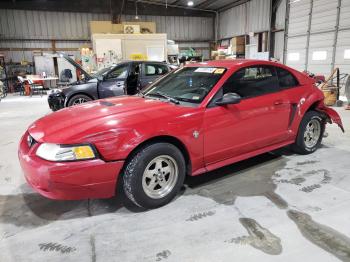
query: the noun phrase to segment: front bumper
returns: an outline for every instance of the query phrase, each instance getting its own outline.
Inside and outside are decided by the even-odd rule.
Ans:
[[[30,148],[27,142],[28,133],[26,132],[20,142],[18,154],[20,163],[26,179],[29,185],[40,194],[48,198],[64,200],[77,200],[93,198],[110,198],[116,194],[116,187],[119,174],[123,166],[124,162],[122,161],[106,162],[100,159],[71,162],[53,162],[44,160],[38,157],[35,153],[39,145],[38,143],[34,143]]]
[[[65,100],[66,97],[65,96],[62,92],[53,92],[48,95],[48,102],[49,106],[52,111],[56,111],[60,109],[64,108]]]

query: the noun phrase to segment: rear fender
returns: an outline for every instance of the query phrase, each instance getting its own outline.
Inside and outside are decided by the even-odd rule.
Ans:
[[[324,105],[323,101],[321,101],[316,107],[315,109],[320,112],[324,114],[327,118],[327,122],[330,123],[335,123],[341,128],[342,132],[345,132],[342,122],[342,121],[339,115],[335,110],[328,107]]]

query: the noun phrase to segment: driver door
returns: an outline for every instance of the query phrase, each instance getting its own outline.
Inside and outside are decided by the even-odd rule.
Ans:
[[[109,72],[104,76],[104,80],[98,84],[98,88],[99,98],[104,98],[116,96],[120,96],[125,94],[126,84],[128,76],[130,66],[127,62],[127,64],[122,64],[117,66]]]
[[[220,98],[226,93],[236,93],[241,96],[242,100],[238,103],[221,106],[216,105],[214,100],[206,110],[204,120],[204,160],[207,165],[216,163],[229,158],[238,157],[265,147],[285,141],[288,137],[287,131],[290,112],[290,105],[285,95],[279,91],[278,79],[274,67],[256,66],[241,69],[234,73],[224,84],[222,88],[216,96],[216,98]]]

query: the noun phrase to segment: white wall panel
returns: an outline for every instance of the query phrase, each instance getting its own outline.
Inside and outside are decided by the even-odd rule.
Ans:
[[[274,58],[279,59],[279,61],[283,61],[283,57],[284,43],[284,31],[279,31],[281,32],[276,32],[274,36],[275,38],[274,54]]]
[[[310,8],[310,0],[299,0],[301,1],[290,0],[290,7],[289,20],[288,35],[291,36],[299,35],[307,33],[308,27]]]
[[[300,36],[296,37],[288,38],[288,47],[286,60],[286,64],[300,71],[301,71],[305,70],[306,56],[307,37],[305,36]],[[299,59],[294,61],[290,59],[289,58],[291,54],[297,54],[299,55]]]
[[[276,11],[276,18],[275,25],[276,29],[283,29],[285,28],[286,10],[286,0],[282,0],[279,5],[279,6]]]
[[[340,22],[339,24],[340,28],[350,28],[350,1],[348,0],[342,0],[341,4],[340,17]]]
[[[246,18],[245,20],[246,14],[246,5],[239,5],[239,6],[220,12],[219,19],[219,38],[227,38],[231,37],[245,34],[246,30]]]
[[[250,32],[258,32],[269,31],[270,19],[271,0],[252,0],[244,4],[240,5],[229,9],[219,13],[219,39],[228,38],[245,34],[247,34]]]
[[[330,1],[328,0],[313,0],[312,20],[311,25],[311,31],[312,33],[325,31],[330,30],[334,30],[336,25],[337,10],[338,2],[337,0]]]
[[[263,0],[265,1],[257,0],[252,0],[248,2],[247,1],[248,15],[248,19],[247,28],[248,32],[258,32],[269,31],[270,25],[270,18],[271,0]]]
[[[313,34],[310,36],[309,51],[308,67],[308,71],[312,72],[316,72],[319,74],[329,75],[331,73],[331,69],[333,49],[334,36],[334,32],[330,32],[332,33]],[[326,52],[326,59],[324,60],[314,60],[313,58],[314,52]]]
[[[76,41],[56,42],[56,48],[78,48],[82,45],[90,41],[90,21],[95,20],[110,20],[110,14],[82,13],[57,12],[19,10],[10,10],[0,9],[0,48],[8,48],[12,47],[23,48],[51,48],[51,42],[24,41],[23,43],[18,41],[1,41],[1,38],[10,39],[41,39],[46,40],[50,39],[63,40],[86,40],[87,42]],[[157,33],[167,33],[168,39],[186,41],[200,42],[214,40],[214,19],[209,17],[147,16],[140,16],[141,21],[152,21],[156,23]],[[32,61],[32,51],[6,51],[5,54],[8,60],[12,59],[13,61],[18,62],[24,58],[29,61]],[[122,21],[133,21],[134,16],[122,16]],[[65,51],[78,57],[79,52],[75,51]]]
[[[350,30],[343,30],[345,31],[340,31],[338,35],[337,45],[335,61],[335,65],[340,68],[341,73],[345,73],[350,74],[350,59],[348,58],[349,59],[344,58],[345,50],[350,50]]]
[[[104,14],[80,13],[58,12],[35,11],[19,10],[6,10],[2,9],[0,12],[0,35],[5,38],[30,39],[90,39],[89,22],[93,20],[110,20],[110,14]],[[213,18],[207,17],[178,17],[170,16],[166,17],[162,16],[141,16],[141,21],[152,21],[156,23],[158,33],[167,33],[169,39],[180,40],[214,40],[214,22]],[[122,21],[133,21],[133,16],[122,16]]]

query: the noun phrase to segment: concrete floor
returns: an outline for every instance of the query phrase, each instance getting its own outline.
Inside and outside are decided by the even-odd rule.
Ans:
[[[310,156],[295,155],[285,150],[259,156],[201,176],[188,179],[185,188],[178,198],[165,207],[145,212],[121,204],[121,198],[105,200],[79,201],[54,201],[46,199],[35,193],[26,185],[17,160],[17,145],[20,137],[31,122],[49,112],[45,98],[10,96],[0,102],[0,261],[177,261],[298,261],[350,261],[350,132],[344,134],[334,125],[327,126],[329,136],[324,139],[323,147]],[[346,129],[350,131],[350,112],[339,108]]]

